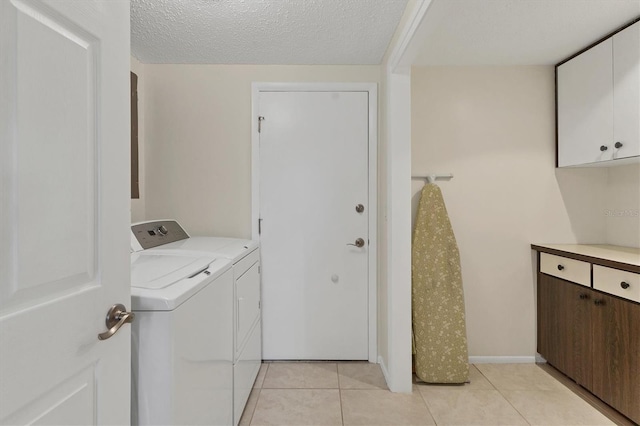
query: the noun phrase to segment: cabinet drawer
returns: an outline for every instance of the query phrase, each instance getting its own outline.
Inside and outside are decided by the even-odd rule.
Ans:
[[[553,255],[546,253],[540,253],[540,272],[550,275],[585,286],[591,287],[591,282],[590,263]]]
[[[593,269],[594,279],[594,288],[601,291],[640,303],[640,274],[610,268],[598,265],[594,265]]]

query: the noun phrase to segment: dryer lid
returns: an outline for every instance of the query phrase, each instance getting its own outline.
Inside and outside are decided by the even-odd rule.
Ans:
[[[173,254],[177,250],[181,250],[193,252],[199,252],[199,254],[205,254],[210,253],[217,257],[223,257],[231,260],[235,263],[256,249],[260,244],[256,241],[233,238],[217,237],[192,237],[174,242],[154,248],[153,250],[171,250]]]

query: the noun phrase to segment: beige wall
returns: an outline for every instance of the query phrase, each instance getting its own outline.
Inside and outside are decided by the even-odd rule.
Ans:
[[[192,234],[250,238],[251,232],[251,82],[380,82],[380,66],[275,66],[241,65],[162,65],[146,64],[144,69],[145,85],[145,105],[146,219],[175,218]]]
[[[138,77],[138,130],[139,162],[139,190],[140,199],[131,199],[131,219],[132,223],[141,221],[146,218],[145,205],[145,164],[144,160],[145,148],[145,124],[144,120],[145,114],[145,82],[144,71],[145,65],[141,63],[135,58],[131,56],[131,71],[135,73]]]
[[[628,165],[612,178],[606,169],[554,170],[553,97],[553,73],[549,67],[527,67],[519,68],[414,68],[413,73],[413,172],[454,172],[455,179],[441,184],[461,250],[465,278],[471,355],[530,355],[535,351],[533,274],[529,246],[530,242],[601,242],[629,237],[619,217],[604,218],[604,206],[629,205],[604,196],[612,182],[625,182],[629,194],[633,194],[632,180],[639,171]],[[132,221],[176,217],[193,234],[249,237],[251,230],[250,131],[251,81],[337,81],[380,82],[380,127],[385,128],[384,87],[379,66],[295,66],[143,65],[132,59],[132,68],[139,76],[142,157],[141,174],[142,203],[132,201]],[[379,153],[379,355],[386,360],[388,340],[386,245],[386,140],[381,129]],[[421,186],[414,183],[415,193]]]
[[[454,173],[452,181],[440,183],[460,250],[465,294],[470,356],[531,356],[535,354],[535,259],[530,249],[530,243],[603,243],[606,238],[606,224],[602,215],[608,175],[607,169],[555,169],[554,79],[552,67],[530,66],[526,67],[448,67],[414,68],[412,74],[412,170],[413,174],[434,173]],[[421,182],[413,182],[414,206],[418,200]]]
[[[632,247],[640,247],[640,164],[609,168],[604,207],[603,212],[606,223],[606,243],[611,244]]]

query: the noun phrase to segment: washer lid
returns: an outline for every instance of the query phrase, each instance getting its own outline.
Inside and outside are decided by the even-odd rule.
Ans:
[[[132,311],[171,311],[175,309],[226,272],[231,270],[231,264],[229,260],[223,259],[217,259],[212,256],[204,256],[184,253],[180,254],[159,253],[147,254],[143,252],[131,254],[131,297]]]
[[[208,257],[204,256],[193,256],[165,255],[157,254],[133,254],[131,261],[131,286],[140,288],[151,289],[160,289],[165,288],[183,279],[193,275],[207,268],[209,264],[215,260],[213,256]]]

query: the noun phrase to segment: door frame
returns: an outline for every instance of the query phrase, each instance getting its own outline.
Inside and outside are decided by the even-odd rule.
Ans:
[[[377,201],[378,121],[377,98],[377,83],[296,83],[252,82],[251,146],[251,169],[252,173],[251,182],[252,204],[251,221],[252,239],[260,240],[258,225],[260,202],[260,157],[258,124],[259,106],[259,96],[261,92],[326,92],[331,91],[354,92],[368,92],[368,168],[369,172],[368,181],[369,211],[368,232],[369,236],[368,267],[368,361],[377,364],[377,221]]]

